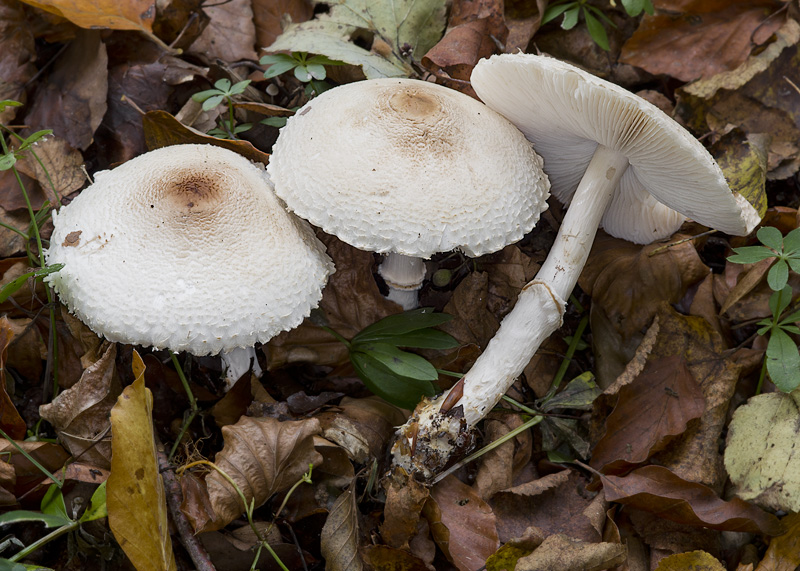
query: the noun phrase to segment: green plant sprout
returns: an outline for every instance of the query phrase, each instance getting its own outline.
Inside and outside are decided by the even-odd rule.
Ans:
[[[312,484],[313,464],[309,464],[309,469],[301,477],[287,492],[271,523],[264,533],[260,532],[253,519],[253,514],[255,509],[254,498],[248,502],[243,491],[227,473],[211,461],[205,460],[199,460],[181,467],[175,472],[179,476],[188,469],[200,465],[207,465],[221,475],[234,489],[245,507],[245,514],[251,529],[260,543],[250,570],[255,571],[262,549],[266,549],[271,555],[279,567],[285,571],[290,571],[269,544],[266,538],[274,525],[275,521],[296,489],[303,483]]]
[[[322,55],[310,55],[305,52],[294,52],[290,54],[272,54],[263,56],[260,60],[260,64],[269,66],[264,73],[264,78],[269,79],[293,70],[295,78],[306,85],[305,90],[306,96],[311,98],[329,89],[331,85],[325,81],[327,76],[325,65],[334,66],[343,65],[343,62],[334,60]]]
[[[4,562],[9,570],[16,568],[7,564],[17,562],[51,541],[67,533],[79,531],[82,524],[99,519],[107,516],[106,493],[106,485],[104,481],[92,495],[89,506],[79,518],[75,519],[69,516],[60,487],[54,484],[49,487],[41,503],[41,513],[25,510],[16,510],[0,515],[0,525],[4,525],[23,522],[39,522],[44,523],[46,528],[56,528],[55,530],[34,542],[9,558],[4,560],[0,559],[1,566]]]
[[[52,207],[49,202],[45,202],[39,212],[34,211],[25,187],[16,165],[17,160],[28,152],[37,162],[44,172],[58,204],[60,204],[60,199],[47,169],[34,150],[34,145],[43,138],[53,132],[49,130],[40,130],[24,138],[5,125],[0,124],[0,170],[11,170],[19,187],[26,205],[30,221],[26,232],[4,223],[0,222],[1,226],[23,237],[30,266],[37,268],[2,288],[0,296],[4,300],[23,287],[29,278],[40,281],[48,274],[61,269],[55,266],[48,267],[45,261],[43,243],[40,231],[41,227],[48,218]],[[52,290],[48,287],[46,293],[49,309],[50,327],[48,345],[49,353],[53,355],[53,399],[58,394],[57,359],[58,351],[56,335],[55,307],[54,307]],[[4,99],[0,104],[0,112],[7,108],[21,106],[20,102]],[[6,138],[6,134],[17,140],[19,147],[15,150],[10,148]],[[35,253],[31,251],[31,241],[34,241],[37,249]]]
[[[543,15],[541,24],[543,25],[563,14],[561,28],[567,30],[574,29],[582,13],[592,40],[605,51],[610,50],[607,34],[603,26],[603,22],[615,28],[617,27],[600,9],[590,4],[588,0],[558,0],[547,7]],[[651,0],[622,0],[623,7],[630,17],[636,17],[644,11],[648,14],[654,14],[654,8]],[[615,2],[611,0],[611,5],[616,6]]]
[[[728,257],[728,261],[741,264],[754,263],[769,259],[775,259],[767,274],[767,283],[773,293],[769,301],[769,306],[772,316],[757,322],[761,326],[756,333],[763,336],[769,334],[768,344],[756,391],[760,393],[764,378],[767,372],[778,389],[788,394],[800,386],[800,353],[796,344],[789,334],[800,334],[800,329],[794,324],[800,320],[800,311],[796,310],[787,315],[787,310],[792,303],[792,288],[788,284],[789,270],[800,273],[800,228],[794,229],[784,237],[778,229],[773,227],[761,227],[757,233],[757,238],[764,245],[734,248],[735,254]]]
[[[365,328],[349,341],[325,325],[321,326],[348,348],[351,363],[356,373],[370,391],[391,403],[402,408],[413,409],[424,395],[430,397],[438,392],[433,382],[438,379],[439,371],[423,357],[400,349],[399,347],[443,350],[457,347],[458,343],[451,335],[433,328],[451,320],[451,315],[433,312],[432,308],[419,308],[405,313],[389,316]]]
[[[224,102],[227,107],[227,117],[220,115],[218,126],[210,130],[208,134],[217,138],[230,139],[238,139],[238,135],[252,128],[252,123],[236,124],[234,110],[234,96],[242,94],[251,81],[245,80],[232,84],[229,79],[224,78],[214,82],[214,88],[196,93],[192,96],[192,100],[202,103],[202,109],[208,112]]]

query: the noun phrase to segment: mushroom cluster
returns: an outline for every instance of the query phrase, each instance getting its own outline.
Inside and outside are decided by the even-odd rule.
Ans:
[[[417,292],[426,273],[422,258],[457,249],[472,257],[494,252],[522,238],[534,226],[547,203],[549,184],[541,168],[541,160],[524,136],[509,121],[471,97],[429,82],[406,79],[380,79],[347,84],[327,91],[301,108],[281,130],[268,166],[277,194],[294,213],[359,249],[390,254],[378,270],[391,290],[389,297],[408,309],[416,306]]]
[[[63,263],[65,267],[48,278],[64,304],[94,331],[108,340],[207,355],[251,346],[299,324],[317,304],[333,265],[308,224],[287,212],[274,195],[265,168],[221,147],[205,145],[180,145],[154,150],[131,160],[111,171],[97,172],[94,183],[52,217],[55,227],[46,256],[48,264]]]
[[[730,190],[718,165],[700,143],[661,110],[628,91],[556,59],[528,54],[504,54],[480,61],[474,69],[470,82],[481,99],[516,125],[541,154],[556,197],[570,204],[555,242],[534,280],[523,288],[515,306],[476,363],[451,391],[431,403],[423,403],[410,422],[399,429],[394,452],[395,463],[429,477],[448,462],[455,446],[497,402],[519,376],[543,340],[560,326],[566,300],[572,291],[588,257],[597,228],[601,225],[612,235],[642,244],[671,235],[687,216],[703,224],[734,235],[746,235],[758,224],[759,214],[742,196]]]

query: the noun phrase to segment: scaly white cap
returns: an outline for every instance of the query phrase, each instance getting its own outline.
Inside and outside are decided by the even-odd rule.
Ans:
[[[231,151],[211,145],[177,145],[148,152],[111,171],[98,172],[94,183],[52,217],[55,227],[46,256],[47,264],[64,263],[64,268],[48,278],[66,307],[97,333],[110,340],[206,355],[265,342],[281,331],[297,326],[318,302],[333,265],[308,224],[287,212],[274,194],[266,170]]]

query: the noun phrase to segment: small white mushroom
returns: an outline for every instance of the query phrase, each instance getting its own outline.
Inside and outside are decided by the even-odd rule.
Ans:
[[[548,57],[525,54],[503,54],[477,63],[470,82],[481,99],[516,125],[540,152],[556,198],[570,203],[555,243],[534,280],[526,286],[484,353],[451,392],[417,410],[420,421],[402,426],[394,451],[395,463],[428,476],[445,465],[460,434],[473,428],[502,397],[533,356],[542,341],[560,326],[562,312],[588,257],[597,228],[601,224],[610,234],[642,244],[671,235],[688,216],[703,224],[734,235],[747,235],[759,221],[758,213],[741,195],[731,192],[718,165],[698,141],[659,109],[628,91],[563,62]],[[417,459],[408,454],[413,447]]]
[[[414,307],[425,273],[424,259],[438,252],[459,250],[472,257],[493,252],[521,239],[535,224],[546,205],[549,185],[541,170],[541,161],[519,130],[494,111],[466,95],[432,83],[406,79],[380,79],[347,84],[325,92],[298,111],[281,131],[268,166],[277,194],[293,212],[359,249],[390,254],[378,270],[392,290],[390,298],[400,301],[406,309]]]
[[[63,303],[95,332],[109,340],[205,355],[252,346],[299,324],[317,304],[333,265],[308,224],[287,212],[274,194],[266,170],[231,151],[208,145],[179,145],[148,152],[110,171],[99,172],[94,183],[52,217],[55,228],[46,255],[47,263],[64,263],[64,268],[48,278]]]

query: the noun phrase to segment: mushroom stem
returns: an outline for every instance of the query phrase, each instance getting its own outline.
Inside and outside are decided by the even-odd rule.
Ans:
[[[499,329],[483,353],[463,378],[461,383],[462,396],[450,410],[439,410],[446,400],[448,393],[418,407],[409,423],[398,429],[399,441],[393,449],[395,463],[411,471],[421,471],[426,478],[445,466],[455,450],[455,443],[463,440],[460,435],[471,430],[499,401],[528,364],[542,342],[560,326],[565,308],[564,299],[569,297],[586,262],[600,221],[628,164],[627,157],[599,144],[573,197],[553,246],[534,280],[523,288],[513,309],[503,320]],[[410,442],[413,437],[414,455],[410,456]]]
[[[257,359],[255,347],[240,347],[220,353],[224,375],[225,391],[229,391],[233,386],[241,377],[252,369],[256,377],[260,377],[262,372]]]
[[[418,291],[422,286],[426,271],[425,263],[422,258],[394,253],[385,254],[384,260],[378,268],[378,273],[382,276],[389,289],[388,299],[397,303],[405,310],[417,309],[418,305]]]

